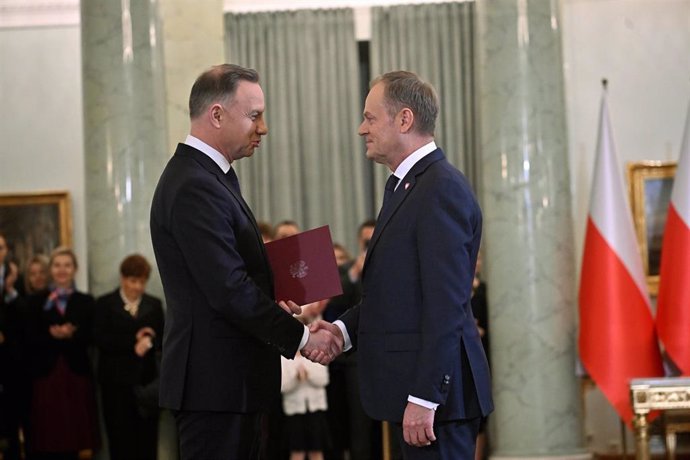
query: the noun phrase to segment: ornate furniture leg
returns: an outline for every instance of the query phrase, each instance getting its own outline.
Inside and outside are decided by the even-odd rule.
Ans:
[[[633,421],[634,431],[635,429],[636,449],[636,460],[650,460],[649,445],[649,425],[647,421],[646,414],[636,414]]]

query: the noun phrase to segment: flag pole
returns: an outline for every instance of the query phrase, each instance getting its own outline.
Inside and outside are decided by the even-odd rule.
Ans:
[[[627,446],[626,425],[624,418],[619,418],[620,424],[621,447],[622,447],[623,460],[627,460],[628,452]],[[602,87],[604,92],[607,92],[608,81],[606,77],[601,79]]]
[[[620,422],[621,438],[622,444],[623,460],[627,460],[628,454],[627,444],[626,427],[625,421],[621,418],[619,418]]]
[[[602,80],[602,95],[588,216],[583,251],[579,295],[580,324],[578,342],[582,363],[592,379],[626,424],[630,424],[633,417],[629,393],[630,378],[664,376],[639,248],[618,159],[609,118],[606,95],[607,79]]]

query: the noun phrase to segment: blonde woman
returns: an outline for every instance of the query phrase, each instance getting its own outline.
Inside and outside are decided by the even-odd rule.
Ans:
[[[77,459],[81,450],[83,459],[85,451],[97,449],[100,443],[93,382],[88,350],[92,340],[92,328],[94,309],[94,298],[90,295],[76,290],[74,281],[78,265],[74,251],[65,247],[59,247],[52,252],[49,263],[50,279],[49,290],[27,297],[27,345],[32,378],[32,391],[28,448],[32,459]]]

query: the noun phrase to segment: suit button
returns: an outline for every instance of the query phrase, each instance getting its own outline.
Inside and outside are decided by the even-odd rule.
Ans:
[[[450,382],[450,376],[448,375],[444,375],[443,379],[443,383],[445,384],[449,384]]]

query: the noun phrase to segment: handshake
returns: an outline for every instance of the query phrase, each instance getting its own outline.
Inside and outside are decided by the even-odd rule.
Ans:
[[[321,320],[316,320],[309,325],[309,337],[307,343],[299,352],[306,358],[316,363],[327,365],[343,352],[344,340],[343,334],[339,327],[331,323]],[[284,310],[295,315],[302,315],[302,308],[291,301],[286,302],[282,301],[278,303]]]
[[[327,365],[343,352],[344,340],[342,332],[339,327],[331,323],[321,320],[317,320],[308,327],[310,332],[308,342],[301,351],[301,354],[308,359],[319,364]]]

